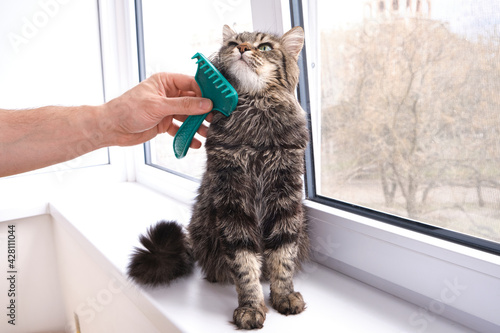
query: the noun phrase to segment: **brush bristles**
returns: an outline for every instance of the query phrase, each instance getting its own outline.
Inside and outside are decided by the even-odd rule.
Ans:
[[[197,76],[199,72],[200,73],[206,76],[208,80],[210,80],[215,89],[219,90],[221,95],[226,99],[229,99],[237,95],[232,88],[228,82],[226,82],[224,77],[221,77],[222,74],[219,73],[217,69],[212,68],[210,62],[201,55],[197,54],[191,58],[193,59],[197,59],[196,63],[198,64],[198,69]]]

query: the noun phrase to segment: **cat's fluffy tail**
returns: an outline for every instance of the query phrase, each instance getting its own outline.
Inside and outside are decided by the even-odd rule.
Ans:
[[[155,286],[169,283],[173,280],[177,278],[188,274],[192,271],[194,262],[191,252],[191,248],[189,240],[187,236],[184,232],[182,226],[173,221],[161,221],[149,228],[146,235],[140,235],[140,241],[145,249],[136,247],[128,267],[128,274],[137,282],[146,285]]]

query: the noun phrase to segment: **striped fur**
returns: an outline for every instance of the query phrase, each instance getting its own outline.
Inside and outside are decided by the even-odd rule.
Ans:
[[[308,135],[304,113],[294,95],[299,73],[297,62],[303,43],[303,32],[300,27],[292,29],[282,37],[260,32],[237,34],[225,25],[223,47],[210,59],[239,93],[239,101],[236,109],[229,118],[218,113],[214,115],[206,140],[207,164],[188,229],[188,243],[193,247],[186,251],[199,263],[209,282],[234,283],[238,294],[238,306],[233,315],[233,323],[240,329],[262,328],[268,310],[266,306],[260,278],[269,279],[271,286],[271,306],[284,315],[301,313],[306,307],[301,295],[293,289],[293,275],[308,256],[309,241],[302,197],[304,158]],[[270,46],[271,50],[258,50],[264,44]]]

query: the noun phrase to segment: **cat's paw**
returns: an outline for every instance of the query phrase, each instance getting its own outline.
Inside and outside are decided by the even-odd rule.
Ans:
[[[277,295],[272,297],[272,307],[282,314],[287,315],[294,314],[298,314],[304,311],[306,306],[302,296],[299,292],[294,292],[287,295]]]
[[[267,307],[264,305],[256,307],[248,306],[244,306],[236,308],[233,315],[233,323],[240,329],[244,329],[248,330],[253,329],[258,329],[262,328],[266,317]]]

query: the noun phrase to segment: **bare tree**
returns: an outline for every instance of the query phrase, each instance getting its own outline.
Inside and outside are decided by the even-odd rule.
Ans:
[[[429,19],[395,19],[380,21],[367,21],[359,28],[341,32],[325,33],[322,37],[323,56],[322,99],[324,156],[325,166],[323,170],[332,174],[337,180],[360,179],[379,179],[386,207],[393,207],[398,190],[404,200],[404,208],[408,217],[417,219],[434,208],[428,197],[434,189],[444,186],[457,186],[476,189],[479,207],[486,204],[481,190],[486,187],[500,189],[500,99],[498,95],[500,83],[500,60],[498,34],[471,41],[450,32],[446,25]]]

